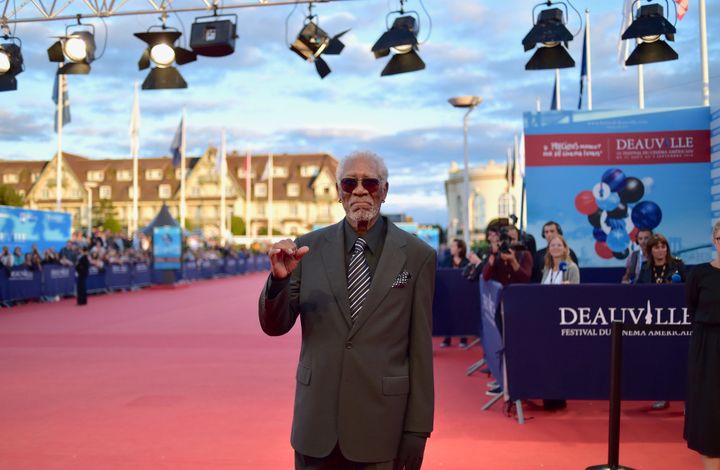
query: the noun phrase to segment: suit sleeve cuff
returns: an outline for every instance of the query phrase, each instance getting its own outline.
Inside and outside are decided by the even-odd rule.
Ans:
[[[276,279],[271,273],[268,280],[267,291],[267,299],[273,299],[282,291],[289,285],[290,275],[283,279]]]

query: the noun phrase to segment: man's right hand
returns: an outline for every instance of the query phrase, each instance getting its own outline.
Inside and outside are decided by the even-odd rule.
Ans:
[[[284,279],[290,275],[295,269],[304,255],[310,251],[308,246],[298,248],[290,239],[285,239],[273,244],[269,250],[268,255],[271,265],[272,276],[276,279]]]

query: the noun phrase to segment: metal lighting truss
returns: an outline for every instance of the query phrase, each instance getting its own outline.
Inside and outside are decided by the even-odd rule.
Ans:
[[[230,3],[225,3],[219,0],[71,0],[0,0],[0,25],[7,26],[7,24],[53,21],[59,20],[63,21],[87,18],[122,16],[129,16],[161,13],[206,11],[219,9],[224,10],[231,9],[264,7],[316,3],[332,3],[345,0],[261,0],[252,2]]]

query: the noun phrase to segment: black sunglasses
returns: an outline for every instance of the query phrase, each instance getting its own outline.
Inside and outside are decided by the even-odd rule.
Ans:
[[[340,182],[341,189],[347,193],[352,193],[357,187],[359,182],[361,183],[362,187],[370,193],[374,193],[378,191],[380,187],[380,180],[376,178],[364,178],[359,180],[356,178],[343,178]]]

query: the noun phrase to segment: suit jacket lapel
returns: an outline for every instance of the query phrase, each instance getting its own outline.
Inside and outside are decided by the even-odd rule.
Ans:
[[[372,279],[369,292],[362,309],[361,309],[351,330],[348,339],[354,335],[364,324],[373,313],[390,290],[395,279],[405,265],[407,257],[404,247],[406,244],[401,236],[400,229],[395,226],[392,222],[387,221],[387,233],[385,241],[379,261]]]
[[[349,328],[354,324],[351,319],[347,288],[347,276],[345,266],[344,239],[343,230],[343,222],[336,224],[326,235],[326,241],[323,245],[321,252],[326,274],[334,296],[345,320]]]

